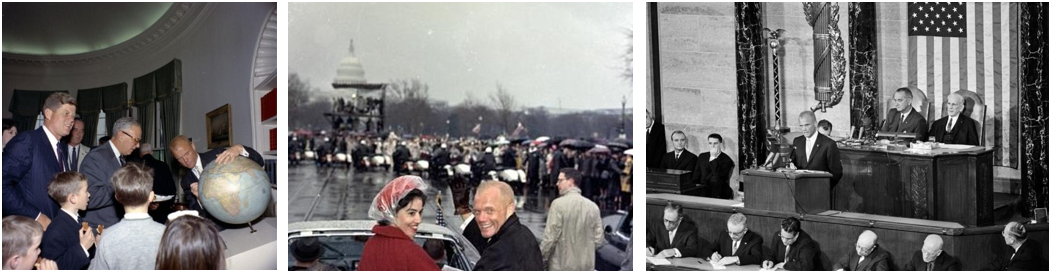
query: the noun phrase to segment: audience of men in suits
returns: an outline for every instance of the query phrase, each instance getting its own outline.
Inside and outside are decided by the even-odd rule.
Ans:
[[[683,210],[681,205],[671,202],[669,202],[664,209],[663,216],[663,226],[658,226],[648,225],[646,238],[647,256],[653,256],[667,258],[690,257],[698,257],[700,249],[698,237],[698,229],[695,223],[687,216],[683,215]]]
[[[723,265],[750,265],[759,264],[763,261],[762,237],[758,234],[748,229],[747,224],[747,217],[741,213],[735,213],[730,216],[726,225],[727,231],[715,237],[716,241],[707,248],[702,251],[701,255],[707,256],[711,262],[717,262]]]
[[[869,230],[865,230],[860,235],[855,244],[855,253],[851,253],[845,256],[833,266],[833,269],[839,271],[886,271],[890,270],[889,265],[890,257],[888,252],[880,248],[877,242],[878,236],[873,232]]]
[[[671,138],[673,145],[673,150],[664,154],[663,158],[662,158],[660,167],[666,169],[689,170],[693,169],[694,165],[696,164],[697,156],[686,149],[687,141],[687,137],[685,133],[677,130],[672,133]]]
[[[709,147],[709,151],[702,153],[697,157],[695,166],[691,169],[693,178],[691,180],[697,185],[707,186],[701,195],[705,197],[724,199],[733,199],[734,193],[730,186],[730,181],[735,164],[733,160],[726,154],[722,152],[723,148],[723,136],[714,133],[709,135],[707,139]]]
[[[942,250],[943,246],[943,241],[940,236],[933,234],[929,234],[925,239],[921,248],[912,255],[909,262],[904,266],[903,270],[908,271],[960,271],[962,267],[960,261]]]

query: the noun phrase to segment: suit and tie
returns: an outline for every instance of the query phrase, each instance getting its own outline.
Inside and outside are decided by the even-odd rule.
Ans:
[[[909,263],[904,266],[904,271],[960,271],[962,267],[960,261],[944,251],[931,263],[924,262],[922,252],[918,250],[914,252]]]
[[[1003,253],[998,257],[984,270],[1005,271],[1048,271],[1048,262],[1045,256],[1042,255],[1041,243],[1033,239],[1027,240],[1016,250],[1009,246],[1003,246]]]
[[[795,138],[793,142],[794,147],[789,156],[793,164],[799,169],[813,170],[830,172],[833,176],[830,183],[833,188],[842,176],[843,170],[840,158],[839,150],[835,141],[821,134],[816,132],[817,138],[810,150],[810,155],[808,155],[807,148],[807,140],[806,136],[800,136]]]
[[[891,109],[888,111],[884,125],[881,129],[881,131],[903,133],[912,133],[916,134],[918,140],[927,140],[928,125],[926,119],[914,109],[911,108],[911,110],[904,119],[901,112],[896,109]]]
[[[69,166],[72,171],[80,171],[80,167],[81,167],[84,160],[91,149],[83,144],[80,144],[76,146],[68,145],[67,149],[69,161]]]
[[[42,236],[40,257],[46,258],[54,261],[60,270],[79,270],[86,269],[90,261],[89,257],[81,245],[79,237],[82,226],[79,220],[75,219],[67,213],[60,209],[56,209],[58,212]]]
[[[107,142],[93,149],[89,152],[83,165],[81,171],[88,179],[88,190],[91,195],[86,212],[83,219],[90,224],[93,228],[101,224],[108,227],[113,225],[120,221],[124,214],[124,210],[122,205],[114,199],[114,190],[112,185],[111,178],[115,172],[124,166],[122,159],[118,157],[114,149],[112,142],[108,141]]]
[[[648,247],[653,248],[655,254],[667,249],[677,248],[682,257],[695,257],[699,256],[699,248],[698,231],[697,227],[691,219],[686,216],[682,216],[682,219],[671,240],[670,241],[669,232],[663,223],[648,226],[646,243]]]
[[[847,256],[844,257],[833,266],[833,270],[843,269],[845,271],[889,271],[890,254],[878,245],[874,249],[869,255],[863,258],[859,256],[857,252],[852,252]]]
[[[663,157],[661,161],[660,168],[670,169],[685,170],[690,171],[694,169],[697,160],[697,156],[685,149],[684,149],[677,158],[676,151],[667,152]]]
[[[789,246],[788,255],[786,252],[786,247],[780,239],[780,233],[776,233],[771,239],[775,239],[771,249],[773,253],[769,254],[765,254],[765,260],[771,261],[775,264],[785,262],[783,268],[787,270],[800,271],[817,271],[821,270],[821,264],[818,263],[820,251],[818,246],[806,232],[800,231],[796,241]]]
[[[68,146],[58,140],[59,136],[55,136],[57,145],[51,142],[43,126],[38,129],[19,134],[9,141],[2,154],[3,160],[2,174],[3,216],[18,215],[34,218],[41,214],[53,219],[60,207],[49,196],[47,190],[48,185],[55,174],[68,170],[66,166],[66,150]]]
[[[201,205],[198,198],[194,196],[190,188],[192,183],[199,182],[198,189],[201,189],[199,178],[200,172],[203,172],[203,169],[216,160],[219,154],[223,153],[228,148],[219,148],[203,153],[199,153],[198,160],[200,163],[200,170],[195,170],[191,169],[187,170],[181,180],[181,186],[184,190],[185,200],[190,209],[198,211],[200,216],[208,218],[214,221],[218,225],[224,224],[210,215]],[[243,146],[249,156],[248,158],[263,167],[264,163],[262,156],[250,147]]]
[[[661,159],[667,151],[667,146],[664,126],[662,124],[655,121],[647,133],[646,146],[646,156],[647,158],[646,167],[651,168],[661,168]]]
[[[733,240],[727,232],[721,232],[717,238],[717,240],[712,247],[702,251],[701,257],[710,257],[714,253],[718,253],[723,257],[737,256],[739,261],[738,265],[748,265],[761,264],[763,259],[762,245],[763,241],[762,237],[753,231],[747,231],[740,240],[736,249]]]
[[[935,137],[935,141],[948,144],[961,144],[977,146],[979,145],[978,135],[976,127],[976,121],[967,116],[961,115],[955,118],[949,116],[941,118],[933,123],[928,135],[929,136]],[[946,129],[950,118],[954,119],[951,130]]]

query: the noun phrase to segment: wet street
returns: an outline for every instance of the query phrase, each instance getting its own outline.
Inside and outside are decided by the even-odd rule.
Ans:
[[[288,215],[290,223],[305,221],[328,220],[368,220],[368,209],[373,199],[386,183],[395,178],[395,173],[378,169],[361,172],[357,172],[352,169],[317,167],[310,162],[289,168],[289,200]],[[461,218],[455,215],[452,194],[448,187],[431,187],[425,192],[428,198],[423,215],[424,223],[437,223],[438,206],[435,202],[437,196],[442,196],[441,201],[442,214],[449,227],[456,228],[462,224]],[[520,219],[540,240],[544,232],[546,214],[520,208],[516,213]]]

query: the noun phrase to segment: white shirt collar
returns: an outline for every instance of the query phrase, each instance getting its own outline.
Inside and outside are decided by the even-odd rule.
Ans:
[[[43,125],[44,131],[46,135],[49,140],[49,144],[51,144],[53,149],[57,151],[57,145],[59,141],[59,140],[56,136],[52,134],[49,128],[45,125]]]
[[[72,213],[63,208],[60,208],[61,210],[72,218],[74,219],[72,220],[78,220],[78,216],[76,212],[72,212]]]
[[[821,134],[816,131],[811,137],[805,137],[807,140],[807,142],[812,144],[816,142],[818,135]]]
[[[124,219],[129,220],[142,219],[146,219],[153,218],[147,213],[125,213],[124,215]]]
[[[107,142],[109,143],[108,144],[114,154],[117,159],[120,159],[122,155],[120,153],[112,142],[112,140]]]
[[[901,112],[901,115],[904,116],[904,117],[909,115],[912,111],[912,107],[909,107],[907,108]]]

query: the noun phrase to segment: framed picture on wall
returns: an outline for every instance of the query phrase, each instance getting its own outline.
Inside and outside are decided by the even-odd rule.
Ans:
[[[226,104],[206,114],[207,144],[208,149],[213,149],[221,147],[227,147],[231,145],[232,135],[232,128],[230,110],[230,104]]]

